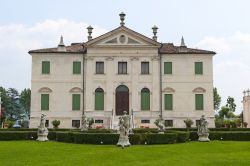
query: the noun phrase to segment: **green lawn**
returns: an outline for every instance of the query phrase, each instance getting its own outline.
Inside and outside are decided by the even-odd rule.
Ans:
[[[72,144],[53,142],[20,141],[0,141],[0,166],[9,166],[13,165],[17,166],[26,165],[24,166],[32,165],[36,166],[40,165],[51,166],[61,165],[59,166],[72,165],[90,166],[94,165],[99,166],[118,165],[116,166],[125,165],[133,166],[146,165],[157,165],[162,166],[171,165],[183,165],[187,166],[202,165],[211,165],[215,166],[228,165],[240,166],[245,165],[250,165],[250,142],[214,141],[205,143],[194,142],[179,144],[157,145],[138,145],[123,149],[117,147],[112,145],[94,145]]]

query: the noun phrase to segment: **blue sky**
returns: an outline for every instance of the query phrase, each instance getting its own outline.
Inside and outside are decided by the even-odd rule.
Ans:
[[[27,54],[28,50],[32,49],[48,47],[53,47],[58,44],[60,35],[64,35],[65,43],[86,41],[87,32],[86,27],[90,24],[95,27],[93,36],[97,36],[119,26],[119,19],[118,14],[122,11],[126,13],[126,26],[151,38],[152,34],[151,26],[156,25],[159,27],[158,40],[161,42],[172,42],[178,45],[183,34],[187,46],[213,50],[218,53],[214,58],[214,85],[217,87],[225,102],[227,96],[232,96],[236,98],[238,113],[241,109],[242,90],[250,88],[250,23],[249,19],[250,13],[250,1],[246,0],[190,0],[186,1],[182,0],[97,0],[86,1],[80,0],[45,0],[41,1],[27,0],[10,0],[1,2],[0,19],[0,86],[16,88],[20,90],[26,87],[30,87],[31,63],[31,57]]]

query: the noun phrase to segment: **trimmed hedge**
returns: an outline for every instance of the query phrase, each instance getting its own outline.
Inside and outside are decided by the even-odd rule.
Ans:
[[[112,133],[107,134],[99,133],[101,134],[91,133],[73,133],[74,141],[74,143],[83,144],[81,143],[88,144],[115,144],[117,143],[119,138],[119,134],[110,134]]]
[[[80,131],[83,133],[114,133],[117,131],[110,129],[90,129],[86,131]]]
[[[141,134],[130,134],[129,136],[129,140],[132,145],[135,145],[142,144],[142,138]]]
[[[224,131],[225,132],[210,132],[210,135],[209,136],[210,140],[223,140],[230,141],[228,140],[233,141],[250,141],[250,132],[246,132],[245,130],[245,132],[233,131],[228,132]]]
[[[56,132],[56,141],[63,142],[71,143],[75,141],[74,140],[73,133],[71,132]]]
[[[159,132],[157,128],[136,128],[131,131],[134,131],[132,132],[136,134],[139,133],[158,133]]]
[[[0,131],[0,141],[19,140],[36,140],[37,138],[37,132],[33,131],[17,131],[19,132],[15,131],[3,131],[5,132]]]
[[[165,133],[176,133],[177,135],[177,142],[181,142],[179,143],[189,141],[190,133],[191,132],[185,131],[180,131],[170,130],[166,130]]]
[[[150,134],[144,134],[145,138],[145,144],[168,144],[175,143],[177,139],[177,135],[176,133],[172,133],[158,134],[154,134],[148,133]]]

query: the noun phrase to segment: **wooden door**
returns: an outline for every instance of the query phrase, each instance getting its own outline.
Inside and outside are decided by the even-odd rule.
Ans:
[[[124,111],[128,112],[126,113],[129,114],[129,91],[128,91],[127,87],[126,87],[127,90],[124,90],[125,88],[119,89],[120,88],[117,88],[116,95],[116,115],[123,115],[123,111]]]

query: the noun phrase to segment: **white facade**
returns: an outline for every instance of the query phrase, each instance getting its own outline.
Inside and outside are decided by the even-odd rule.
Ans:
[[[60,128],[72,128],[72,120],[80,120],[83,112],[88,117],[93,117],[96,121],[96,125],[100,125],[101,119],[105,128],[109,128],[112,120],[112,110],[115,115],[114,119],[118,119],[117,110],[117,94],[116,89],[121,85],[128,87],[128,111],[130,115],[133,113],[135,127],[155,127],[154,122],[157,117],[162,113],[164,120],[171,120],[174,127],[185,127],[183,120],[189,118],[196,122],[204,114],[209,123],[209,127],[214,127],[213,94],[213,58],[214,52],[174,46],[171,43],[161,44],[156,41],[137,33],[122,25],[116,29],[83,44],[77,44],[66,47],[66,52],[56,48],[30,51],[32,59],[31,120],[30,127],[37,127],[42,113],[46,114],[50,124],[49,127],[52,127],[51,122],[56,119],[61,121]],[[95,110],[95,92],[98,87],[104,90],[104,110]],[[141,110],[141,90],[146,87],[150,92],[150,106],[149,110]],[[80,94],[81,97],[80,110],[72,110],[72,94]],[[41,110],[41,94],[49,94],[49,110],[45,111]],[[172,94],[172,110],[165,110],[164,105],[164,94]],[[203,110],[196,110],[195,98],[195,94],[203,94]],[[118,74],[118,62],[127,62],[127,74]],[[50,74],[42,74],[42,61],[50,61]],[[81,61],[81,74],[73,74],[73,61]],[[96,62],[104,62],[104,74],[96,74]],[[172,74],[164,74],[164,62],[172,62]],[[149,74],[141,74],[141,62],[148,62],[149,66]],[[199,75],[195,74],[195,62],[202,62],[203,73]]]
[[[248,88],[248,90],[243,92],[244,94],[242,104],[243,102],[243,119],[245,123],[246,121],[248,125],[247,126],[249,129],[250,127],[250,91]]]

